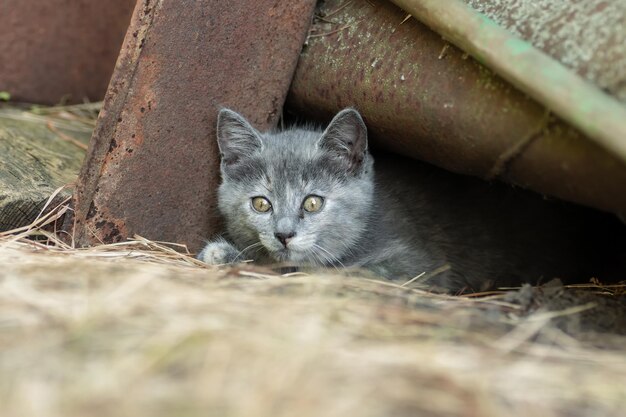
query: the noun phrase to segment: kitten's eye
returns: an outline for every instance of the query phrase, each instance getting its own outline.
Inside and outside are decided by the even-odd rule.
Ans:
[[[262,197],[255,197],[253,198],[252,199],[252,205],[255,210],[262,213],[265,213],[271,210],[272,206],[270,202],[266,198]]]
[[[310,212],[315,212],[319,211],[322,207],[324,202],[324,200],[322,197],[314,195],[309,195],[311,196],[306,197],[304,201],[302,206],[305,211]]]

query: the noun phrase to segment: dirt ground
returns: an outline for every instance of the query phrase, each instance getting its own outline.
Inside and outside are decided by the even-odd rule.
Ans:
[[[568,288],[556,284],[473,297],[456,297],[433,294],[396,283],[333,273],[280,275],[247,265],[230,269],[207,267],[160,244],[140,239],[128,243],[81,250],[58,246],[48,247],[23,238],[3,235],[0,242],[0,416],[64,416],[294,416],[622,416],[626,405],[626,300],[623,285]]]

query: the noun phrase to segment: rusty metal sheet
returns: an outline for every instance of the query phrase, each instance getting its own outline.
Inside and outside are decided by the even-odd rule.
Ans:
[[[9,91],[13,100],[46,104],[55,104],[61,102],[81,102],[85,99],[97,101],[103,98],[117,58],[136,0],[1,0],[0,6],[0,91]]]
[[[326,118],[345,106],[356,106],[363,114],[369,127],[374,145],[432,163],[455,172],[491,179],[497,178],[532,189],[541,193],[615,212],[626,219],[626,167],[575,130],[552,116],[543,108],[427,28],[390,3],[378,0],[327,0],[319,11],[324,18],[314,22],[307,46],[301,56],[288,97],[288,107],[309,117]]]
[[[187,244],[193,250],[198,249],[203,240],[219,229],[214,192],[218,183],[219,160],[215,136],[217,109],[226,105],[242,113],[258,128],[267,129],[274,125],[279,117],[300,51],[310,25],[315,2],[311,0],[292,2],[285,0],[239,0],[226,2],[218,0],[142,0],[136,8],[79,180],[75,196],[75,240],[81,245],[119,241],[137,234],[153,239]],[[71,220],[65,226],[72,227]]]

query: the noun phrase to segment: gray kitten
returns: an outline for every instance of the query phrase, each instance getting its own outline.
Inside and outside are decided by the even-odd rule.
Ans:
[[[373,158],[368,151],[367,129],[359,113],[353,109],[346,109],[337,114],[324,131],[298,127],[277,133],[259,133],[240,115],[225,108],[218,114],[217,137],[222,156],[218,206],[225,220],[227,237],[209,242],[197,257],[208,264],[223,264],[251,259],[263,263],[284,263],[303,266],[342,267],[364,268],[389,279],[409,279],[423,273],[422,281],[437,288],[455,292],[474,291],[559,277],[566,278],[587,273],[577,260],[583,259],[584,252],[573,237],[576,232],[566,220],[563,209],[542,201],[537,196],[504,186],[497,187],[475,179],[456,176],[413,161],[383,158],[378,162],[375,175]]]

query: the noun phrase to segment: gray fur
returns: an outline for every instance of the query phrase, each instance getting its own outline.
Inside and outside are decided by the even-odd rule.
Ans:
[[[477,180],[454,176],[415,162],[380,159],[374,176],[373,159],[367,148],[367,130],[358,112],[353,109],[342,110],[324,132],[314,129],[298,128],[276,133],[261,133],[252,128],[238,113],[225,109],[219,113],[217,133],[222,159],[218,204],[225,221],[227,238],[209,242],[198,257],[205,262],[216,264],[252,259],[264,263],[285,263],[301,265],[365,268],[390,279],[408,279],[423,273],[430,284],[451,291],[482,290],[501,285],[516,285],[580,272],[570,261],[578,255],[561,210],[549,208],[535,196],[503,187],[494,187]],[[324,197],[324,205],[318,213],[308,213],[302,209],[303,201],[308,194]],[[266,197],[274,208],[265,214],[253,210],[251,199],[258,196]],[[285,249],[275,233],[296,233]]]

